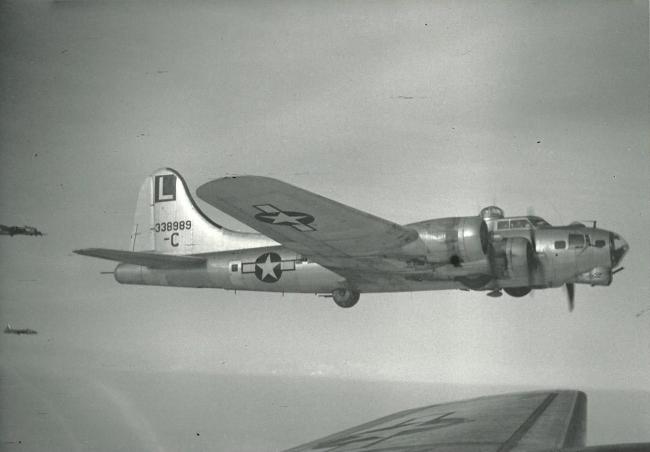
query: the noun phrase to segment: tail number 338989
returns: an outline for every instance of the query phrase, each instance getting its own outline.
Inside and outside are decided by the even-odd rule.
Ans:
[[[172,221],[155,223],[153,228],[155,232],[165,232],[183,230],[187,230],[191,229],[192,225],[191,220],[182,220],[180,221]]]

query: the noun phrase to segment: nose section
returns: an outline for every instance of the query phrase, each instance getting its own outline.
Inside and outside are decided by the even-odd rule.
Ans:
[[[611,256],[612,268],[615,268],[621,261],[629,249],[628,243],[619,235],[615,233],[610,233],[610,252]]]

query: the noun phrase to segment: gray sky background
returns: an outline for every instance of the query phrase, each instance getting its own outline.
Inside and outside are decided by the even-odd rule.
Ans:
[[[638,390],[650,391],[650,310],[650,288],[648,280],[650,175],[648,93],[648,7],[645,1],[532,1],[528,2],[203,2],[4,2],[0,4],[0,223],[35,225],[49,234],[44,238],[6,237],[0,243],[0,322],[39,329],[40,335],[25,341],[3,336],[0,351],[6,363],[46,372],[112,370],[201,372],[229,375],[322,376],[345,379]],[[530,207],[554,225],[597,218],[600,226],[620,233],[632,247],[610,288],[577,287],[577,308],[569,316],[563,290],[536,291],[534,297],[490,299],[480,292],[435,292],[365,295],[354,309],[344,310],[313,296],[121,286],[99,271],[111,271],[114,264],[73,255],[70,250],[85,247],[127,248],[139,185],[152,170],[169,165],[182,173],[192,189],[212,179],[231,173],[269,175],[399,223],[456,215],[472,215],[494,202],[510,214],[523,214]],[[210,217],[229,228],[247,228],[198,201]]]

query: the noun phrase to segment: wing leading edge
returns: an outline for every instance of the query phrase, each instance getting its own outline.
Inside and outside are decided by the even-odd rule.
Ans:
[[[584,448],[586,425],[586,395],[579,391],[545,391],[498,395],[436,405],[400,412],[291,449],[286,452],[323,451],[407,451],[482,452],[530,451],[567,448]]]

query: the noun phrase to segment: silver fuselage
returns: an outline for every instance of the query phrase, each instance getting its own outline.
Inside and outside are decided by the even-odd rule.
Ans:
[[[457,289],[490,290],[500,288],[528,286],[536,288],[557,287],[567,283],[580,283],[594,285],[610,285],[612,270],[623,255],[617,257],[617,235],[605,230],[580,226],[555,227],[548,225],[537,227],[530,225],[522,228],[496,229],[497,222],[486,219],[490,243],[492,247],[513,237],[522,237],[534,244],[534,250],[539,264],[532,273],[524,271],[511,263],[504,261],[502,271],[488,281],[480,278],[475,280],[470,276],[490,273],[495,264],[488,256],[479,257],[472,249],[456,250],[466,258],[456,265],[449,262],[450,246],[458,249],[461,245],[443,233],[459,226],[453,219],[438,219],[406,225],[418,231],[419,239],[405,246],[390,271],[366,272],[352,286],[360,292],[388,292]],[[248,234],[249,241],[239,241],[241,249],[210,253],[196,254],[206,259],[205,266],[188,269],[153,268],[129,264],[119,264],[115,271],[115,278],[119,283],[185,287],[214,288],[276,292],[329,293],[338,288],[350,287],[352,283],[336,273],[258,234]],[[413,260],[403,259],[404,255],[413,255]],[[272,246],[258,246],[266,241]]]

